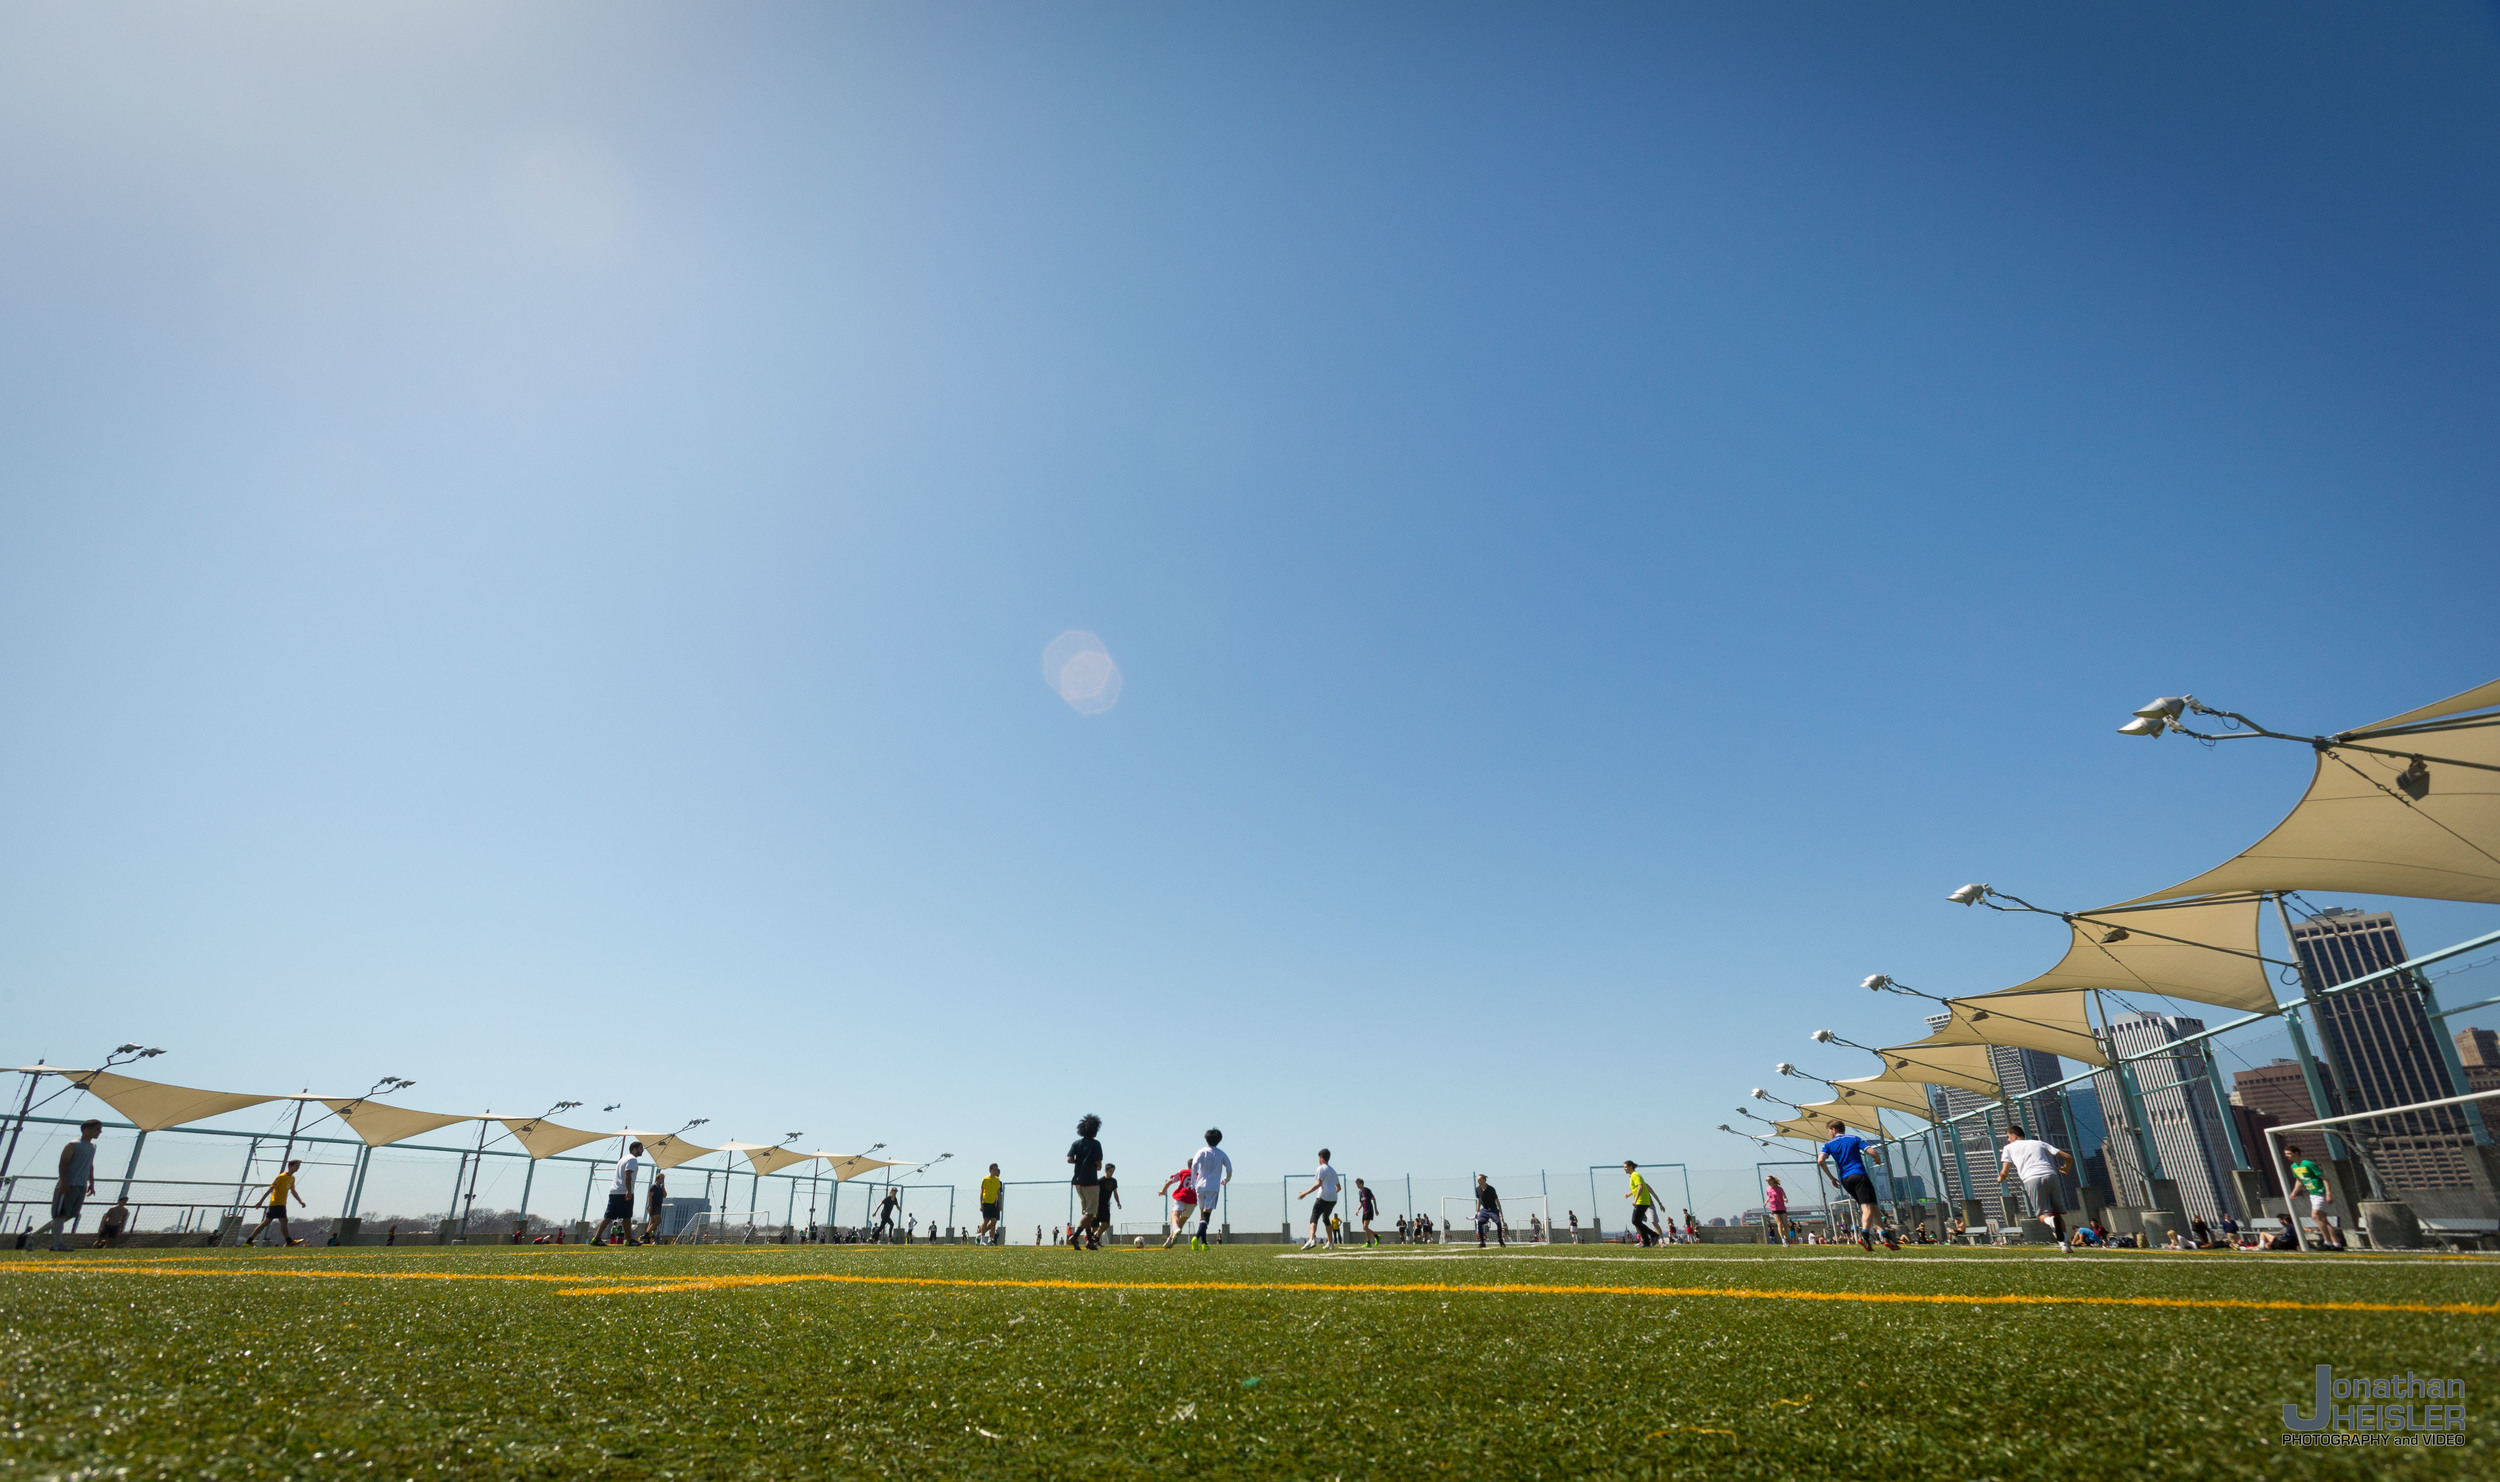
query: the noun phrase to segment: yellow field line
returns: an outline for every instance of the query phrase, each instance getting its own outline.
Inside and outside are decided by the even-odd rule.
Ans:
[[[872,1286],[1089,1291],[1255,1292],[1658,1297],[1949,1306],[2084,1306],[2195,1310],[2412,1313],[2434,1315],[2500,1316],[2500,1303],[2359,1302],[2038,1294],[1948,1294],[1814,1291],[1810,1290],[1529,1283],[1171,1282],[1104,1280],[910,1277],[843,1273],[765,1273],[653,1278],[624,1274],[488,1273],[351,1271],[265,1267],[206,1268],[91,1262],[0,1263],[0,1271],[28,1274],[66,1272],[174,1277],[181,1276],[553,1283],[563,1286],[558,1295],[649,1295],[818,1282]]]

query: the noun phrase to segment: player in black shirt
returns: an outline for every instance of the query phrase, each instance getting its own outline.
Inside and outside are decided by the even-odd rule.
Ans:
[[[1490,1184],[1486,1176],[1479,1174],[1476,1181],[1476,1202],[1475,1223],[1481,1249],[1486,1245],[1485,1233],[1489,1225],[1500,1244],[1506,1248],[1507,1243],[1501,1204],[1497,1189]]]
[[[1080,1221],[1067,1231],[1070,1247],[1082,1248],[1085,1235],[1093,1231],[1100,1217],[1100,1172],[1104,1159],[1103,1149],[1096,1136],[1103,1124],[1099,1115],[1087,1114],[1077,1124],[1078,1139],[1070,1146],[1066,1161],[1075,1167],[1072,1180],[1080,1207]]]
[[[1089,1239],[1089,1248],[1099,1248],[1100,1238],[1111,1231],[1113,1210],[1119,1205],[1116,1165],[1105,1163],[1099,1182],[1098,1206],[1100,1214],[1094,1235]]]
[[[1363,1179],[1358,1178],[1353,1181],[1356,1193],[1357,1213],[1368,1245],[1379,1245],[1379,1237],[1371,1227],[1377,1213],[1377,1201],[1375,1193],[1369,1189]]]

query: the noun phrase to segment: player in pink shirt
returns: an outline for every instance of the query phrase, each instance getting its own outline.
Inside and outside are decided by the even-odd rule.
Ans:
[[[1789,1243],[1789,1233],[1787,1221],[1788,1200],[1786,1191],[1776,1175],[1766,1176],[1766,1185],[1764,1193],[1766,1214],[1783,1247]]]

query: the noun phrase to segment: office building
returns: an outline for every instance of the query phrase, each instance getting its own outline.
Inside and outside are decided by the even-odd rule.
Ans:
[[[2337,1092],[2346,1113],[2438,1100],[2461,1093],[2451,1082],[2418,981],[2392,980],[2326,998],[2313,1010],[2324,1056],[2339,1069]],[[2366,1139],[2367,1155],[2390,1190],[2471,1188],[2466,1152],[2472,1140],[2464,1114],[2454,1107],[2357,1124],[2346,1131]],[[2407,954],[2391,914],[2337,907],[2290,928],[2295,949],[2313,985],[2329,987],[2406,960]]]
[[[2207,1046],[2203,1041],[2160,1052],[2183,1038],[2202,1032],[2206,1025],[2196,1018],[2140,1012],[2113,1017],[2108,1027],[2113,1045],[2120,1056],[2134,1057],[2132,1066],[2144,1119],[2165,1178],[2175,1182],[2183,1212],[2209,1220],[2244,1217],[2231,1175],[2236,1166],[2206,1063]],[[2104,1149],[2121,1202],[2140,1208],[2152,1205],[2140,1154],[2128,1137],[2112,1137]],[[2095,1076],[2105,1098],[2120,1097],[2114,1071]]]
[[[2500,1033],[2487,1029],[2465,1029],[2454,1036],[2455,1045],[2468,1082],[2466,1090],[2470,1093],[2500,1089]],[[2495,1112],[2487,1107],[2487,1118]]]
[[[2271,1125],[2286,1125],[2313,1120],[2322,1114],[2314,1105],[2298,1062],[2288,1058],[2277,1058],[2266,1065],[2233,1072],[2231,1101],[2268,1119]],[[2320,1080],[2328,1081],[2328,1067],[2319,1065]]]

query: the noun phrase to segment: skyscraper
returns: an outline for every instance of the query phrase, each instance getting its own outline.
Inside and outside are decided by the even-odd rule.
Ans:
[[[2500,1089],[2500,1034],[2490,1029],[2471,1028],[2457,1032],[2454,1039],[2460,1063],[2467,1077],[2469,1093]]]
[[[2200,1019],[2139,1012],[2115,1017],[2108,1024],[2114,1050],[2124,1057],[2144,1056],[2132,1062],[2144,1118],[2165,1177],[2175,1182],[2184,1212],[2210,1221],[2243,1215],[2230,1174],[2234,1166],[2222,1112],[2209,1079],[2201,1042],[2160,1054],[2161,1049],[2206,1028]],[[2140,1154],[2129,1138],[2113,1137],[2103,1148],[2121,1201],[2141,1207],[2152,1203]],[[2113,1072],[2104,1071],[2095,1078],[2105,1097],[2120,1096]]]
[[[2418,984],[2391,979],[2384,984],[2333,995],[2316,1005],[2317,1030],[2341,1076],[2338,1093],[2348,1114],[2456,1096]],[[2366,1135],[2366,1150],[2381,1179],[2395,1189],[2473,1188],[2465,1153],[2472,1140],[2463,1114],[2453,1107],[2358,1124],[2350,1130]],[[2327,987],[2401,962],[2408,958],[2391,914],[2336,907],[2290,928],[2294,946],[2312,982]]]
[[[2232,1101],[2281,1125],[2310,1121],[2322,1115],[2314,1106],[2298,1063],[2290,1058],[2277,1058],[2266,1065],[2234,1072],[2232,1079]],[[2322,1079],[2329,1079],[2326,1065],[2318,1067]]]

